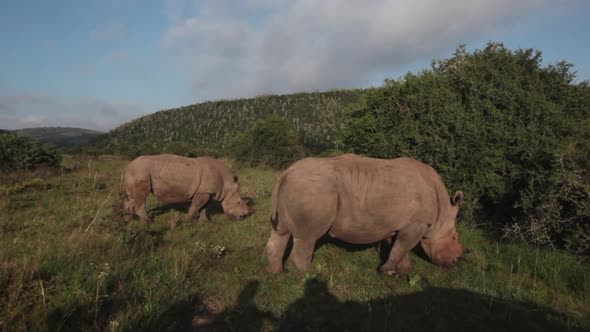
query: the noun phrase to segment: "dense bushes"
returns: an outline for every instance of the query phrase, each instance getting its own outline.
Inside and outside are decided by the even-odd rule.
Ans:
[[[577,252],[589,253],[590,225],[590,212],[588,207],[589,181],[587,170],[589,164],[590,100],[590,88],[586,83],[574,84],[571,65],[563,62],[547,67],[541,67],[541,54],[530,49],[511,51],[496,43],[490,43],[486,48],[471,53],[460,47],[451,59],[434,61],[432,69],[416,74],[409,74],[399,80],[387,80],[383,88],[368,91],[364,107],[351,113],[342,135],[345,148],[358,153],[379,157],[410,156],[431,164],[441,173],[449,190],[464,189],[469,199],[462,213],[464,219],[473,220],[484,213],[494,229],[504,229],[506,235],[522,237],[536,243],[560,245]]]
[[[162,148],[162,153],[169,153],[181,156],[190,157],[199,157],[206,156],[215,157],[219,157],[222,155],[219,151],[211,149],[193,146],[189,144],[182,142],[171,142]]]
[[[286,120],[275,115],[256,121],[253,127],[248,129],[234,139],[229,148],[229,152],[237,161],[246,163],[251,166],[257,166],[261,165],[275,167],[279,168],[284,167],[296,160],[301,158],[306,154],[304,146],[300,142],[297,135]]]
[[[2,131],[0,134],[0,170],[30,170],[42,165],[53,166],[57,165],[61,161],[61,157],[54,146],[43,144],[26,137],[11,133]]]

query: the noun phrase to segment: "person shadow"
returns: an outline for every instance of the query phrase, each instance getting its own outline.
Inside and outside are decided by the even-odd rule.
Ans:
[[[279,324],[278,330],[285,331],[322,330],[328,328],[339,331],[352,330],[357,330],[361,326],[351,325],[351,321],[341,319],[341,315],[347,315],[351,312],[357,312],[361,306],[351,303],[344,305],[329,291],[326,283],[315,278],[307,280],[305,284],[303,297],[289,305]]]
[[[254,301],[256,295],[259,287],[259,281],[253,280],[248,282],[239,295],[235,306],[226,309],[216,316],[214,326],[216,330],[223,331],[262,331],[271,324],[276,324],[277,319],[272,312],[260,310]]]

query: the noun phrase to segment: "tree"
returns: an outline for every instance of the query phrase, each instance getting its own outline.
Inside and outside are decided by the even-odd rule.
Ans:
[[[232,142],[229,149],[230,154],[238,161],[246,163],[251,166],[258,166],[260,165],[281,168],[306,155],[306,150],[302,144],[294,131],[286,120],[275,115],[272,115],[263,119],[256,121],[255,125],[236,137]]]
[[[19,135],[7,132],[0,132],[0,170],[31,170],[42,165],[53,166],[58,165],[61,160],[61,156],[56,147],[48,144],[42,144],[32,139]]]

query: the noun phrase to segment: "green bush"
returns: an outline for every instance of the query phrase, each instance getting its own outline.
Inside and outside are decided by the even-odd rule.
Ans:
[[[512,51],[497,43],[490,43],[485,49],[468,52],[461,46],[451,59],[433,61],[433,68],[417,74],[408,74],[401,80],[387,80],[384,87],[366,92],[365,107],[351,112],[341,138],[347,150],[366,155],[386,158],[408,156],[424,161],[438,170],[450,191],[463,189],[468,199],[462,212],[462,219],[472,220],[485,215],[493,229],[506,231],[507,235],[522,237],[537,243],[565,246],[574,251],[588,253],[582,244],[589,236],[587,203],[588,176],[583,171],[589,164],[589,140],[590,89],[587,83],[574,84],[571,65],[563,62],[547,67],[541,67],[541,53],[529,49]],[[531,233],[542,222],[547,239],[535,240],[540,235]],[[579,194],[569,196],[559,194],[574,185]],[[568,158],[567,167],[562,167],[560,162],[566,154]],[[545,204],[550,204],[552,208],[544,208]]]
[[[171,142],[169,143],[165,146],[164,147],[162,152],[165,153],[175,154],[175,155],[191,157],[195,157],[191,151],[191,147],[189,144],[182,142],[174,141],[176,142]]]
[[[42,144],[30,138],[7,132],[0,132],[0,170],[31,170],[42,165],[53,166],[58,165],[61,160],[61,156],[58,152],[56,147],[46,144]]]
[[[557,160],[553,170],[555,173],[551,176],[539,177],[533,181],[529,182],[522,192],[516,206],[522,210],[525,218],[515,218],[514,222],[504,227],[505,234],[514,237],[519,237],[536,244],[563,247],[577,254],[590,254],[590,177],[587,169],[578,168],[571,156],[562,156]]]
[[[229,154],[239,162],[243,162],[251,166],[268,166],[278,168],[282,168],[306,155],[306,149],[301,143],[295,132],[286,120],[275,115],[271,115],[263,119],[256,121],[253,127],[238,135],[232,142],[229,149]]]

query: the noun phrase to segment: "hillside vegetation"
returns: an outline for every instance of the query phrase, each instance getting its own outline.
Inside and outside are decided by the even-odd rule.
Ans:
[[[208,102],[157,112],[127,123],[111,131],[107,135],[96,140],[90,148],[98,151],[131,155],[161,152],[168,144],[181,142],[193,146],[217,150],[224,150],[237,135],[253,126],[257,120],[273,115],[285,118],[299,136],[303,144],[315,150],[320,150],[334,146],[336,137],[340,130],[347,110],[360,104],[362,90],[339,90],[329,92],[263,96],[247,99]]]
[[[551,249],[533,248],[521,242],[509,243],[499,241],[465,223],[459,225],[461,240],[470,251],[455,268],[445,269],[433,265],[417,250],[410,253],[416,269],[407,277],[396,278],[376,272],[383,253],[389,252],[385,243],[363,246],[353,246],[327,239],[319,245],[314,258],[315,273],[301,275],[289,261],[287,273],[276,275],[267,274],[264,248],[270,232],[270,196],[278,172],[269,169],[251,168],[238,169],[243,192],[254,200],[254,215],[242,221],[232,221],[221,214],[214,214],[210,222],[189,223],[185,219],[188,206],[159,204],[150,198],[147,206],[155,222],[150,225],[122,218],[118,194],[119,176],[127,161],[110,155],[93,158],[65,157],[60,175],[17,184],[0,192],[0,331],[184,331],[215,327],[220,331],[341,331],[346,330],[371,331],[581,331],[590,329],[590,265],[573,255]]]
[[[59,147],[66,148],[83,145],[100,135],[106,134],[102,132],[87,129],[66,127],[41,127],[39,128],[26,128],[12,131],[21,135],[32,138],[40,142],[52,144]]]

